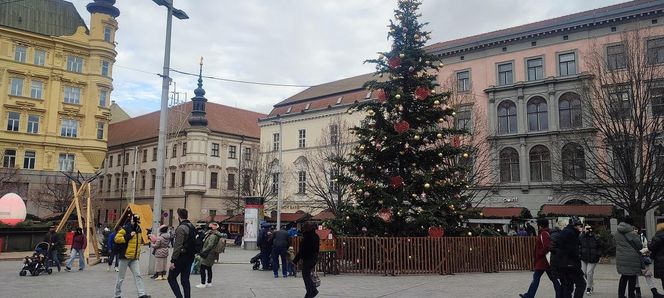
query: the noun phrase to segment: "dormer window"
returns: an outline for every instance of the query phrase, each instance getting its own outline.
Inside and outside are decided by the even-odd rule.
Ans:
[[[340,105],[343,99],[343,96],[342,96],[338,98],[336,102],[337,106],[339,103]]]
[[[289,106],[289,107],[286,112],[287,114],[292,112],[292,106]]]

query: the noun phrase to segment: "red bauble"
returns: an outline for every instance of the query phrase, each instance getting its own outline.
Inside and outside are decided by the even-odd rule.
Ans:
[[[390,183],[392,187],[396,189],[403,186],[404,185],[403,178],[400,176],[394,176],[390,178]]]
[[[387,98],[387,96],[384,90],[382,89],[377,89],[379,90],[375,90],[374,93],[377,102],[385,102]]]
[[[453,147],[458,148],[461,146],[461,138],[458,136],[454,136],[452,140],[452,143]]]
[[[395,56],[388,59],[388,66],[393,69],[399,67],[401,64],[401,59],[397,56]]]
[[[416,99],[421,101],[426,99],[428,98],[430,94],[430,90],[428,88],[420,86],[421,87],[417,87],[415,91],[415,97]]]
[[[428,230],[428,235],[431,237],[439,238],[444,236],[444,229],[441,227],[430,227]]]
[[[410,126],[410,125],[407,121],[403,120],[394,124],[394,129],[398,134],[403,133],[409,130]]]
[[[378,217],[382,219],[382,220],[386,222],[390,222],[392,219],[392,212],[390,209],[386,208],[381,208],[378,213]]]

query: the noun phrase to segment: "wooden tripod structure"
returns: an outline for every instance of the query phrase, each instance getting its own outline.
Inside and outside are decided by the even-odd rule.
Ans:
[[[91,216],[91,210],[92,206],[91,201],[91,182],[95,180],[98,174],[81,182],[79,179],[71,177],[71,176],[63,172],[71,181],[72,189],[74,194],[72,201],[56,229],[56,233],[61,231],[64,227],[74,209],[76,210],[78,226],[85,229],[86,240],[88,241],[84,254],[86,264],[89,264],[90,250],[91,244],[97,257],[93,265],[98,264],[101,260],[101,254],[98,245],[97,236],[94,221]],[[82,213],[82,197],[86,198],[85,210],[86,214],[85,219],[85,224],[83,224]],[[80,172],[78,177],[81,177]]]

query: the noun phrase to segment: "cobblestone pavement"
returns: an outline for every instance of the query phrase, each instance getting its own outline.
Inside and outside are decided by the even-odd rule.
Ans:
[[[503,297],[518,297],[518,293],[524,292],[530,283],[532,272],[505,272],[489,274],[478,273],[443,276],[376,276],[344,274],[335,276],[321,276],[322,283],[319,297]],[[61,297],[65,298],[78,297],[112,297],[117,273],[106,271],[106,265],[89,266],[83,271],[61,272],[43,276],[19,277],[20,261],[1,261],[0,266],[0,297]],[[204,289],[192,288],[192,297],[304,297],[304,287],[301,278],[285,278],[274,279],[271,272],[253,271],[247,260],[257,252],[231,248],[221,257],[223,262],[213,267],[214,287]],[[595,279],[596,294],[591,297],[616,297],[618,277],[615,270],[615,265],[599,265],[596,270]],[[145,274],[144,279],[147,292],[154,297],[173,297],[166,281],[154,281]],[[129,271],[123,287],[123,297],[137,297],[137,292]],[[543,276],[538,297],[553,297],[551,283]],[[200,282],[198,275],[191,275],[192,287]],[[650,291],[644,291],[644,297],[651,297]],[[645,281],[640,279],[641,286],[646,287]],[[147,253],[141,259],[147,263]],[[147,264],[143,264],[142,269],[146,273]]]

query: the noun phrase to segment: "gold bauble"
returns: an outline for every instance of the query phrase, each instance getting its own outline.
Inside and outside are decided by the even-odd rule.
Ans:
[[[365,146],[364,145],[360,145],[359,148],[359,150],[364,150],[365,148]]]
[[[415,135],[414,138],[414,140],[420,140],[420,136],[419,135]]]
[[[424,186],[425,189],[429,189],[430,188],[430,184],[429,183],[425,183]]]
[[[439,158],[440,157],[443,157],[443,153],[438,153]]]
[[[435,105],[439,105],[440,103],[440,101],[438,100],[436,100],[432,103]]]
[[[401,97],[401,95],[400,94],[396,94],[395,97],[396,99],[400,99]]]
[[[469,154],[467,153],[463,153],[463,157],[466,158],[470,157],[469,156]]]
[[[367,111],[367,114],[370,116],[374,116],[375,114],[375,112],[374,111],[370,109],[370,110]]]
[[[444,65],[441,61],[438,66],[441,67],[445,66]]]
[[[439,117],[438,122],[441,123],[445,122],[444,118],[440,118]]]
[[[399,55],[400,58],[404,58],[405,56],[406,55],[402,53],[400,54]]]
[[[443,137],[444,136],[440,133],[439,133],[435,136],[439,139],[442,139]]]

